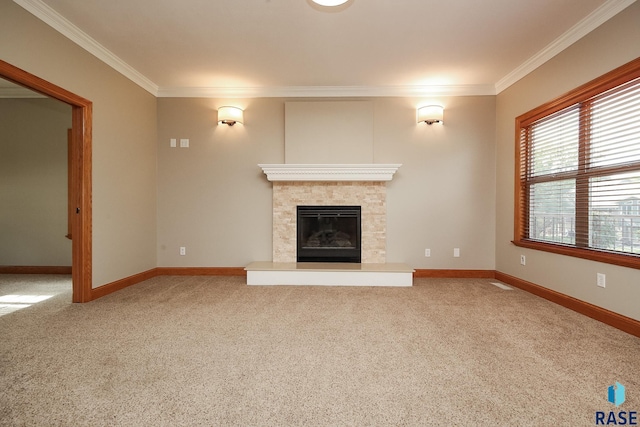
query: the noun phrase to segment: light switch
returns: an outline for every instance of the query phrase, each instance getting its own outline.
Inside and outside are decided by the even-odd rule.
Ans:
[[[604,288],[606,288],[606,275],[601,273],[597,273],[597,286]]]
[[[171,138],[170,141],[170,147],[174,148],[177,147],[177,139],[173,138]]]
[[[189,139],[180,139],[180,147],[183,148],[188,148],[189,146]]]

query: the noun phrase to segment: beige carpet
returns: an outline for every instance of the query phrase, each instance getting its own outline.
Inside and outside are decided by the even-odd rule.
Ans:
[[[596,412],[617,409],[607,401],[607,387],[617,381],[626,386],[627,401],[616,410],[640,411],[640,339],[519,290],[502,290],[486,280],[416,279],[414,288],[247,287],[243,278],[197,277],[158,277],[85,305],[70,304],[70,290],[42,302],[0,317],[0,425],[59,426],[291,426],[594,426]],[[0,294],[17,292],[16,280],[27,290],[30,276],[0,276]]]

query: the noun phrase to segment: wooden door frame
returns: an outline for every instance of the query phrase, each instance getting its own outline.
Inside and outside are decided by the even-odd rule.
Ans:
[[[4,61],[0,60],[0,77],[52,98],[62,101],[72,107],[72,136],[71,171],[72,181],[70,187],[72,191],[70,197],[76,207],[71,220],[72,244],[72,262],[73,302],[87,302],[92,300],[92,168],[92,102],[44,80]]]

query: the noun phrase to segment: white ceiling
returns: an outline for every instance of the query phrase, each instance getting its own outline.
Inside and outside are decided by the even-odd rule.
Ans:
[[[161,96],[322,96],[451,94],[496,94],[636,0],[352,0],[333,11],[315,5],[307,0],[13,0],[154,94]]]

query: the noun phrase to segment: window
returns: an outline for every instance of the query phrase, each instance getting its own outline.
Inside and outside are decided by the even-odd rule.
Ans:
[[[631,267],[640,268],[640,58],[631,62],[553,101],[516,118],[516,152],[518,161],[516,165],[515,236],[514,244],[522,246]]]

